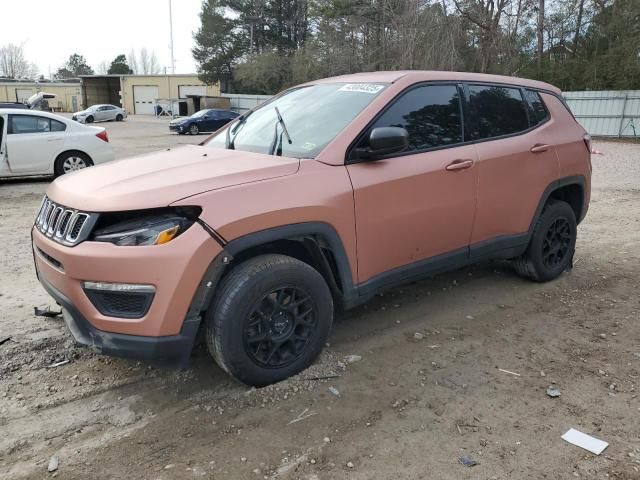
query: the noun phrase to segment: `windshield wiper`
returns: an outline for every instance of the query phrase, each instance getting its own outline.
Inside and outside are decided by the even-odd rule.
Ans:
[[[226,131],[225,148],[228,149],[235,149],[234,143],[239,129],[245,122],[248,117],[253,113],[253,110],[241,115],[238,119],[237,123],[233,126],[228,127]],[[231,134],[235,134],[233,138],[231,138]]]
[[[278,108],[279,107],[274,107],[275,113],[276,111],[277,121],[275,127],[274,138],[269,151],[270,156],[274,154],[278,156],[282,156],[282,138],[283,134],[286,135],[287,140],[289,145],[293,143],[287,129],[283,118]],[[282,126],[282,131],[278,137],[278,125]]]

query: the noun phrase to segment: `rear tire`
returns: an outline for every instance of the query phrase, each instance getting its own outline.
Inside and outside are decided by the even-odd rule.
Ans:
[[[89,156],[81,152],[76,152],[72,151],[70,152],[66,152],[59,155],[54,164],[54,173],[56,177],[58,177],[66,173],[83,169],[94,165]]]
[[[574,211],[568,203],[552,199],[547,204],[535,225],[532,237],[525,253],[521,257],[514,259],[514,266],[518,274],[533,281],[544,282],[555,279],[564,271],[571,266],[574,254],[577,235],[577,224]]]
[[[333,317],[333,300],[329,289],[322,275],[309,265],[291,257],[273,254],[255,257],[235,267],[222,281],[206,315],[206,337],[208,348],[219,366],[240,382],[257,387],[265,386],[285,379],[307,368],[320,353],[330,333]]]
[[[88,116],[85,120],[86,123],[93,123],[94,121],[94,117],[92,116]]]

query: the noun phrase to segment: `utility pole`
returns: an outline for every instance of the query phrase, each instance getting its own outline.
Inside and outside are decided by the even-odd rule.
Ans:
[[[171,73],[175,75],[175,61],[174,56],[173,33],[172,10],[172,0],[168,0],[169,4],[169,10],[170,32],[170,63]]]

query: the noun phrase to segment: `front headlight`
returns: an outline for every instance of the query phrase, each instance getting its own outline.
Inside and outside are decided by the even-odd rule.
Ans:
[[[185,231],[193,224],[193,220],[185,217],[166,214],[152,215],[144,217],[117,222],[106,227],[97,229],[94,233],[91,239],[95,241],[105,242],[109,242],[119,246],[132,246],[157,245],[167,243]]]

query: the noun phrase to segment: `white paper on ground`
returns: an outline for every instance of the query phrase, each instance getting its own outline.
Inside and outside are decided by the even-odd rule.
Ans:
[[[570,428],[561,438],[570,443],[587,450],[597,455],[598,455],[608,447],[608,443],[574,429]]]

